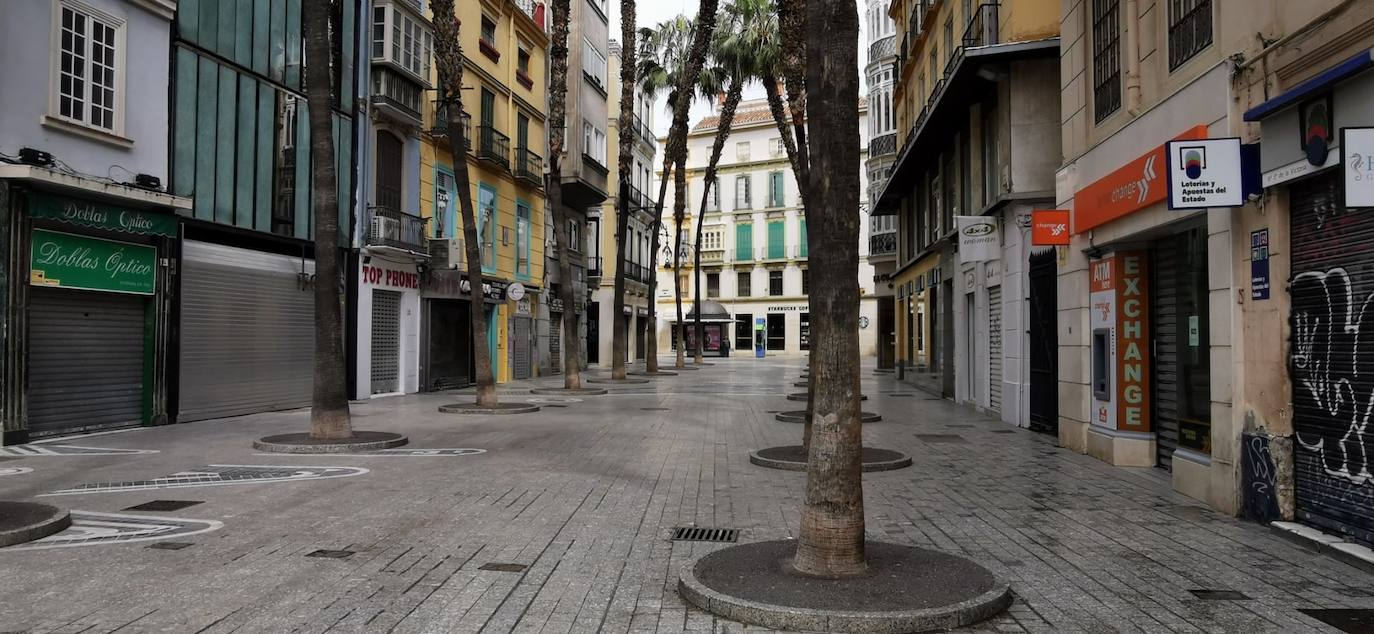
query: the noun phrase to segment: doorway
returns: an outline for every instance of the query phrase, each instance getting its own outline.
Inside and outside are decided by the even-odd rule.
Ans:
[[[766,329],[767,335],[767,349],[771,351],[784,351],[786,348],[786,338],[785,315],[775,313],[767,315]]]
[[[1057,267],[1055,250],[1051,249],[1029,256],[1030,316],[1029,364],[1030,368],[1030,429],[1038,432],[1057,435],[1058,401],[1057,353]]]

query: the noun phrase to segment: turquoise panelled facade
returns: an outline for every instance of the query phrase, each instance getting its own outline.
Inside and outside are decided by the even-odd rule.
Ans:
[[[178,6],[173,62],[173,129],[171,179],[172,193],[193,198],[195,219],[307,240],[313,239],[308,103],[303,93],[301,0],[181,0]],[[337,81],[339,98],[333,105],[333,133],[338,179],[340,237],[346,245],[352,225],[353,185],[353,131],[356,3],[344,0],[337,21],[341,36]]]

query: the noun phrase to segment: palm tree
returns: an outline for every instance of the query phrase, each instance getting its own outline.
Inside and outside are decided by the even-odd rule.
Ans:
[[[466,157],[467,140],[463,120],[462,88],[464,69],[464,58],[460,38],[460,26],[455,13],[453,0],[432,0],[435,31],[435,63],[438,74],[438,98],[443,107],[440,111],[446,117],[452,163],[463,226],[467,272],[470,283],[472,334],[477,386],[476,403],[477,407],[496,407],[498,403],[490,353],[486,338],[487,323],[483,305],[481,257],[471,190],[471,182]]]
[[[636,8],[634,0],[621,0],[621,13],[622,63],[620,72],[621,86],[620,112],[618,123],[618,183],[616,234],[616,263],[614,284],[613,316],[612,379],[625,379],[628,354],[628,335],[623,317],[624,304],[626,247],[630,214],[629,190],[631,177],[633,134],[626,133],[633,128],[636,79]]]
[[[551,79],[549,99],[550,108],[548,129],[549,139],[549,169],[546,179],[547,206],[552,209],[555,221],[555,233],[559,250],[558,264],[560,277],[559,296],[565,308],[562,314],[564,379],[564,390],[578,390],[582,388],[580,371],[581,361],[580,340],[577,336],[577,315],[573,308],[575,304],[571,262],[572,255],[568,213],[562,201],[561,178],[560,170],[566,124],[566,113],[570,0],[552,0],[552,41],[549,52]],[[616,322],[620,321],[618,312]]]
[[[796,555],[791,565],[801,574],[832,579],[865,574],[863,496],[861,474],[861,443],[858,329],[858,253],[859,215],[852,204],[859,196],[858,73],[857,69],[858,13],[853,0],[807,0],[805,80],[811,93],[822,97],[807,103],[808,115],[827,124],[812,131],[809,154],[815,165],[808,175],[810,209],[809,236],[814,279],[810,295],[813,335],[810,355],[813,421],[808,453],[807,480]],[[784,38],[788,27],[783,17]]]
[[[316,321],[310,437],[316,439],[347,439],[353,437],[345,377],[346,373],[343,345],[340,281],[337,176],[331,121],[335,99],[333,52],[343,34],[333,31],[332,22],[336,2],[319,0],[304,3],[303,14],[306,94],[312,106],[309,110],[311,152],[316,278],[314,297]]]

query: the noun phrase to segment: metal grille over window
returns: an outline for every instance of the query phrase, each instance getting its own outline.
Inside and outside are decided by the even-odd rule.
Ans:
[[[1212,43],[1213,39],[1212,0],[1170,0],[1169,31],[1169,39],[1168,43],[1170,70],[1176,69]]]
[[[1121,107],[1121,77],[1119,5],[1118,0],[1093,0],[1092,26],[1093,58],[1094,110],[1095,122],[1100,122]]]

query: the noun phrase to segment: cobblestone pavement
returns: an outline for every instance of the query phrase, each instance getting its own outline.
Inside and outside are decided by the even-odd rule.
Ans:
[[[802,426],[774,421],[772,412],[797,408],[783,398],[802,369],[802,359],[729,359],[706,368],[575,400],[539,397],[547,407],[537,414],[500,417],[439,415],[436,406],[469,397],[447,394],[385,398],[354,405],[356,428],[409,433],[414,448],[484,448],[474,455],[264,456],[249,445],[257,436],[306,429],[308,412],[293,411],[87,437],[67,442],[83,446],[157,451],[122,455],[25,455],[3,458],[5,467],[30,467],[34,471],[0,479],[0,498],[24,498],[92,483],[140,482],[215,464],[365,468],[357,477],[104,492],[41,498],[82,512],[169,516],[123,509],[157,499],[204,502],[169,512],[172,517],[223,523],[221,528],[169,542],[112,543],[0,553],[0,632],[614,632],[753,631],[687,607],[675,592],[676,571],[688,557],[720,546],[669,541],[672,527],[691,524],[741,529],[743,542],[792,537],[798,525],[804,474],[751,466],[749,450],[798,442]],[[1299,609],[1374,608],[1374,576],[1284,540],[1267,528],[1217,515],[1172,492],[1160,471],[1119,469],[1055,447],[1051,438],[1004,425],[864,369],[865,409],[883,414],[884,421],[864,426],[865,443],[911,453],[914,467],[864,476],[870,537],[940,549],[974,558],[1011,583],[1018,598],[1010,612],[977,631],[1322,632],[1323,628]],[[525,401],[530,387],[560,384],[556,377],[506,386],[502,398]],[[1243,592],[1242,599],[1202,600],[1192,591]]]

